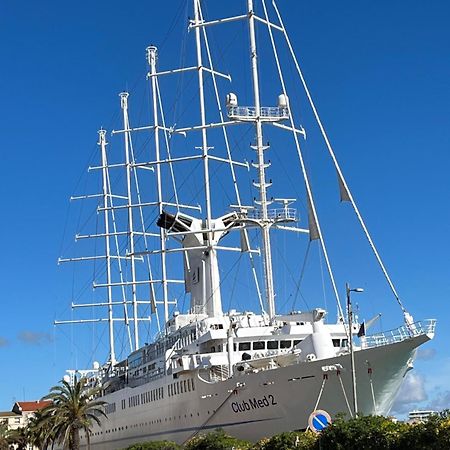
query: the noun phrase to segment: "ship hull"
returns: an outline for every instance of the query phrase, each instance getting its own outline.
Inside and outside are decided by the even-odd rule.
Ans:
[[[237,374],[225,380],[212,383],[203,379],[201,371],[192,373],[192,389],[174,389],[178,379],[167,377],[132,388],[127,387],[104,397],[105,402],[115,405],[115,412],[110,413],[100,428],[94,428],[91,438],[91,448],[97,450],[123,449],[136,442],[160,440],[168,440],[183,443],[197,434],[219,428],[236,437],[253,441],[285,431],[307,429],[309,415],[317,408],[325,410],[334,417],[341,412],[351,416],[353,401],[349,353],[336,357],[251,373]],[[358,409],[361,414],[388,414],[403,380],[411,365],[417,347],[429,340],[431,336],[424,334],[396,343],[355,351]],[[148,393],[155,388],[164,389],[164,398],[153,401]],[[170,397],[168,393],[171,382],[174,386]],[[141,403],[130,406],[130,398],[135,398],[134,403]],[[82,435],[81,443],[86,445],[86,438]]]

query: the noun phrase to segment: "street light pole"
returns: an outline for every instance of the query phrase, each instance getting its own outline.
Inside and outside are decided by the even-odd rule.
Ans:
[[[355,418],[358,413],[356,383],[355,362],[354,358],[353,335],[352,331],[353,325],[353,315],[351,299],[350,292],[364,292],[363,288],[351,288],[347,282],[346,285],[347,311],[348,316],[349,334],[349,341],[351,364],[352,390],[353,392],[353,406]]]

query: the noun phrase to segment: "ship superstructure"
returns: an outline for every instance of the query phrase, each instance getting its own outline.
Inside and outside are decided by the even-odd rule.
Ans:
[[[104,300],[93,304],[73,304],[74,308],[96,307],[107,316],[75,322],[107,322],[110,354],[106,363],[87,372],[102,388],[108,419],[92,431],[91,447],[97,449],[123,448],[136,441],[168,439],[183,442],[203,431],[219,427],[236,436],[254,440],[285,430],[306,429],[309,414],[320,407],[333,415],[340,413],[388,414],[406,372],[411,369],[416,348],[433,337],[435,321],[414,322],[399,297],[354,200],[316,110],[275,1],[242,2],[246,7],[240,15],[210,19],[205,18],[201,1],[193,0],[193,17],[187,25],[195,40],[195,59],[191,66],[161,70],[157,46],[149,46],[146,51],[152,124],[132,127],[129,117],[129,92],[120,93],[122,128],[113,132],[113,138],[123,140],[123,163],[109,162],[107,130],[99,130],[100,165],[90,168],[102,174],[102,193],[77,197],[77,199],[96,198],[103,229],[95,234],[78,235],[77,239],[92,239],[103,242],[104,255],[60,259],[64,262],[100,260],[104,263],[103,282],[94,282],[94,287],[105,294]],[[338,177],[341,199],[352,206],[404,318],[404,325],[393,331],[369,336],[351,314],[350,291],[347,287],[347,312],[342,308],[302,149],[306,133],[294,114],[276,42],[282,38],[312,109]],[[271,238],[275,231],[294,234],[305,242],[318,244],[337,304],[336,323],[327,323],[325,309],[318,307],[305,311],[278,312]],[[242,105],[233,91],[222,92],[222,82],[232,83],[232,77],[215,66],[208,36],[210,27],[230,27],[235,22],[248,24],[251,106]],[[307,224],[301,227],[294,197],[273,198],[269,192],[272,182],[268,175],[271,163],[267,155],[271,146],[264,137],[270,128],[291,138],[282,142],[297,156],[297,167],[303,179]],[[159,80],[194,73],[197,113],[190,114],[187,125],[168,124],[163,107],[164,94]],[[230,292],[224,289],[223,254],[245,255],[254,285],[253,294],[260,306],[257,312],[229,307]],[[267,106],[263,103],[257,28],[264,29],[275,70],[273,104]],[[201,187],[202,205],[183,200],[183,186],[177,186],[176,168],[184,163],[196,169],[189,179]],[[233,200],[225,211],[214,206],[216,166],[222,167],[230,181]],[[251,161],[235,159],[231,130],[240,127],[249,130]],[[138,161],[133,139],[136,133],[148,133],[152,151],[145,161]],[[130,349],[129,357],[117,358],[116,336],[119,326],[125,330]],[[141,324],[159,320],[162,325],[153,339],[142,345]],[[252,177],[253,200],[245,200],[240,188],[241,172]],[[190,305],[183,309],[172,294],[175,286],[183,286]],[[193,141],[193,152],[184,155],[177,146],[177,138]],[[113,171],[121,172],[122,191],[118,192],[112,187]],[[144,197],[150,175],[153,198]],[[240,303],[245,303],[245,292],[238,292]],[[146,182],[139,181],[143,172]]]

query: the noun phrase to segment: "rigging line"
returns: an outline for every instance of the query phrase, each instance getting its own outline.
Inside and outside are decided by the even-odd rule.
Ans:
[[[324,390],[325,384],[328,378],[328,375],[324,375],[320,391],[319,390],[319,395],[314,408],[313,411],[316,411],[318,407],[320,401]]]
[[[121,285],[122,296],[123,302],[123,307],[125,323],[128,332],[130,351],[134,351],[133,350],[131,331],[129,326],[128,307],[127,302],[126,304],[127,296],[125,290],[123,273],[121,260],[118,257],[117,261],[119,274]],[[109,194],[109,206],[111,209],[111,215],[114,235],[114,239],[116,250],[117,256],[120,256],[120,248],[117,233],[117,226],[113,202],[110,176],[109,174],[109,170],[106,170],[107,186]],[[110,239],[110,235],[105,238]]]
[[[340,372],[341,371],[337,371],[337,375],[340,382],[347,407],[350,413],[350,415],[353,419],[354,415],[350,406],[347,395],[345,389]]]
[[[309,307],[303,295],[301,294],[300,289],[300,285],[303,277],[304,269],[306,265],[306,260],[309,250],[311,242],[309,241],[303,265],[300,279],[298,283],[297,282],[294,276],[292,271],[290,269],[286,259],[284,257],[278,246],[275,246],[277,253],[277,254],[280,258],[285,266],[286,270],[290,276],[292,280],[296,286],[296,296],[294,301],[294,305],[297,297],[297,293],[300,292],[300,294],[305,303],[309,310]],[[286,304],[287,304],[288,299],[286,299],[286,300],[282,306],[283,309]]]
[[[339,315],[342,320],[344,316],[336,283],[328,255],[316,209],[308,174],[306,168],[297,133],[293,130],[293,136],[295,143],[306,187],[307,195],[311,210],[316,226],[318,235],[328,270],[335,296]],[[279,77],[283,92],[283,94],[287,96],[286,88],[277,52],[271,27],[267,26],[271,42],[274,56],[278,71]],[[295,125],[291,108],[288,103],[289,115],[289,119],[292,129],[295,130]],[[266,4],[265,0],[262,0],[262,3],[266,20],[269,24],[269,18],[267,12]]]
[[[233,282],[229,296],[228,308],[228,312],[231,308],[231,305],[234,295],[236,287],[238,275],[239,275],[239,271],[241,259],[239,259],[238,262],[236,273]]]
[[[170,160],[172,159],[170,147],[170,143],[168,134],[167,130],[161,94],[159,87],[158,76],[155,81],[157,94],[162,123],[164,128],[164,136],[166,147],[167,154],[169,159]],[[178,206],[179,202],[178,193],[177,191],[173,163],[170,161],[169,164],[169,168],[171,176],[172,186],[174,194],[175,202]],[[155,129],[155,133],[159,132]],[[179,210],[179,207],[176,208]]]
[[[305,298],[301,292],[300,289],[301,284],[306,268],[307,259],[309,255],[309,253],[311,246],[311,241],[308,241],[308,245],[306,250],[305,255],[300,274],[300,277],[298,283],[296,283],[296,290],[291,310],[293,310],[299,294],[300,294],[308,309],[309,310],[310,309],[308,304]]]
[[[237,394],[238,390],[238,386],[235,387],[229,394],[218,407],[214,412],[213,410],[213,414],[209,416],[205,422],[187,439],[182,443],[184,444],[193,439],[211,420],[221,409],[232,396],[233,395]]]
[[[327,310],[327,302],[325,286],[325,282],[324,278],[322,260],[322,256],[320,246],[318,249],[320,264],[320,269],[322,285],[323,296],[324,298],[325,310]]]
[[[278,9],[275,0],[271,0],[275,9],[285,37],[287,44],[306,94],[314,115],[318,124],[329,153],[333,161],[335,168],[348,196],[353,208],[372,250],[389,285],[392,292],[404,314],[407,312],[402,303],[391,279],[377,250],[364,221],[350,191],[337,160],[333,149],[318,113],[302,72],[282,20]]]
[[[182,96],[182,87],[184,83],[185,73],[186,72],[182,71],[179,76],[176,89],[176,93],[175,100],[173,106],[173,110],[172,119],[174,124],[176,122],[176,118],[178,114],[178,106],[181,102],[178,101]],[[185,63],[186,59],[187,51],[186,52],[188,31],[185,27],[182,33],[181,50],[179,60],[179,67],[185,67]],[[189,12],[188,2],[186,1],[185,11],[184,15],[185,23],[188,23],[188,10]]]
[[[144,233],[148,230],[145,225],[144,215],[142,206],[138,207],[139,212],[140,224],[142,228],[143,234],[144,247],[146,252],[149,250],[147,235]],[[154,283],[150,283],[150,287],[151,301],[153,301],[158,331],[161,331],[158,309],[156,306],[156,295],[154,287]],[[133,175],[138,203],[140,206],[142,203],[141,194],[140,189],[139,178],[136,170],[133,170]],[[147,253],[145,258],[146,262],[149,279],[151,282],[153,279],[153,273],[150,260],[150,255]],[[130,151],[131,161],[135,164],[135,157],[134,150],[133,141],[130,133]]]
[[[373,383],[372,376],[372,370],[369,366],[368,371],[369,379],[371,391],[372,398],[374,407],[375,415],[377,415],[378,414],[376,400]]]

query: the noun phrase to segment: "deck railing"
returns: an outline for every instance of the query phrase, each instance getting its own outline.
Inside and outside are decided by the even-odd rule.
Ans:
[[[227,111],[228,117],[232,119],[245,120],[252,120],[258,117],[262,120],[277,121],[281,120],[285,120],[289,118],[289,111],[287,107],[260,107],[259,114],[256,108],[252,106],[228,106]]]
[[[434,334],[436,323],[435,318],[426,320],[415,322],[408,326],[404,325],[398,328],[391,330],[374,334],[372,335],[361,337],[361,347],[364,348],[376,347],[390,344],[403,341],[416,336],[427,334]]]
[[[276,221],[278,220],[283,221],[295,221],[297,217],[297,212],[295,208],[277,208],[273,209],[268,209],[267,214],[267,219]],[[247,216],[249,218],[259,220],[263,219],[263,212],[259,209],[248,211]]]

